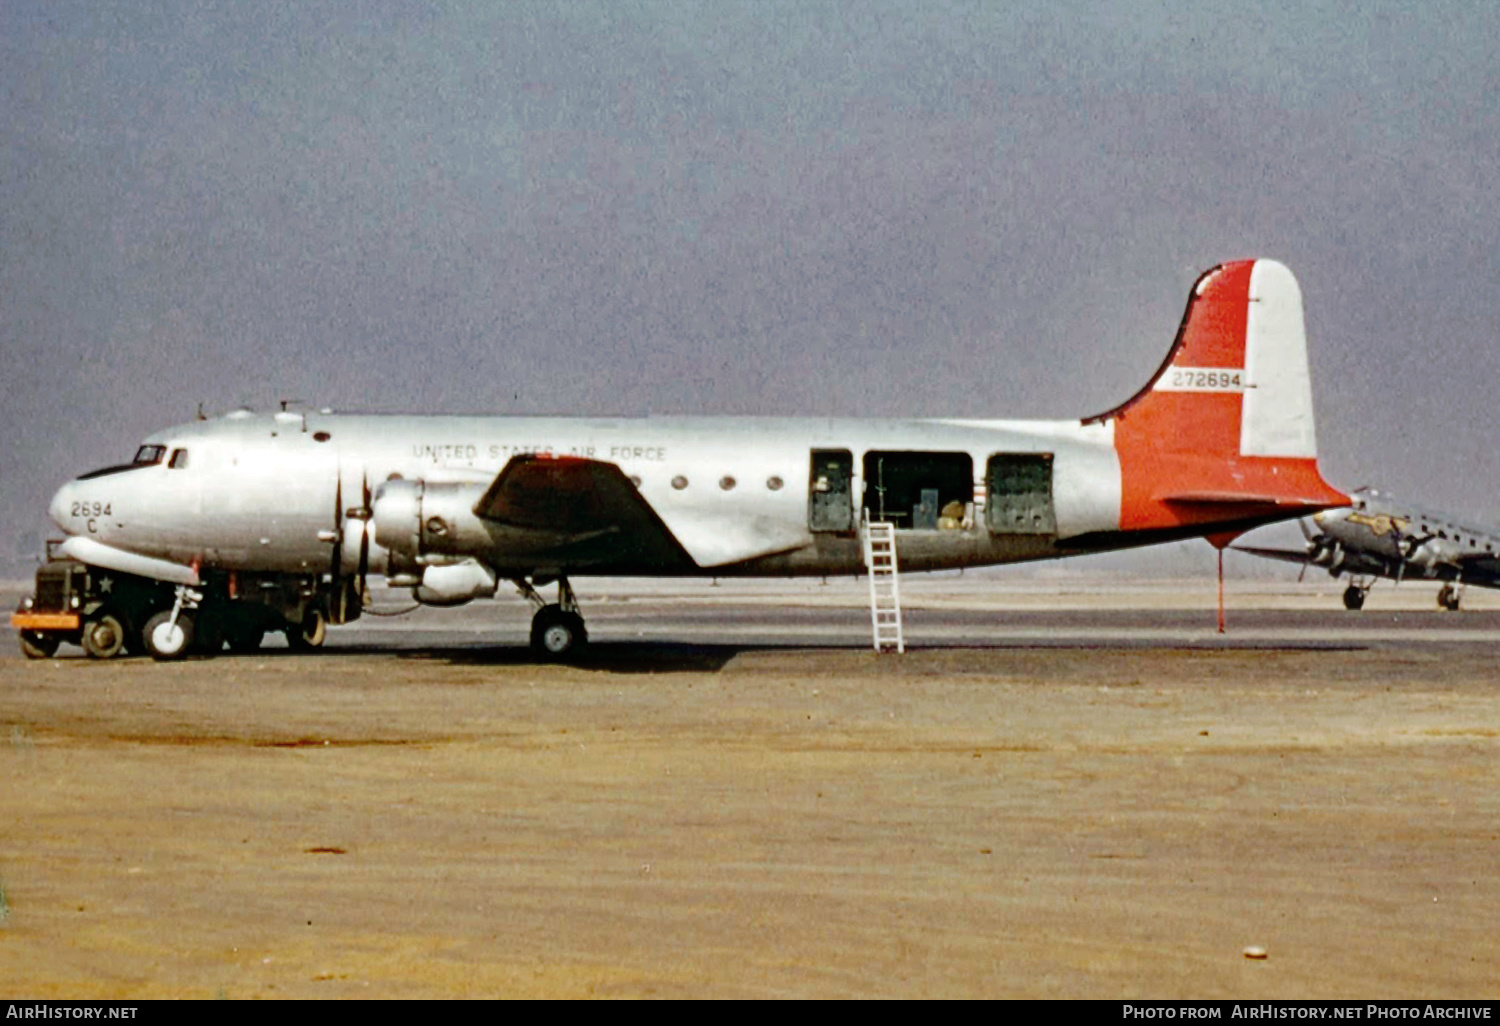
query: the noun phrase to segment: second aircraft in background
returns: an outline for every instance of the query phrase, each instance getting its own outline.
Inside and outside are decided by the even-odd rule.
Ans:
[[[1395,500],[1368,487],[1352,492],[1353,506],[1320,512],[1313,517],[1316,533],[1300,520],[1308,545],[1302,551],[1235,545],[1236,550],[1304,565],[1324,568],[1334,577],[1346,576],[1351,580],[1343,595],[1344,605],[1353,611],[1362,608],[1366,595],[1377,579],[1443,581],[1436,600],[1441,608],[1457,611],[1464,585],[1500,588],[1500,530],[1479,529],[1460,522],[1453,516]]]

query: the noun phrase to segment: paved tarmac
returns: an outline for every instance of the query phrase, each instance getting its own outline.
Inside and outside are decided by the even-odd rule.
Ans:
[[[1500,615],[1486,594],[1457,615],[1430,608],[1431,588],[1376,591],[1366,612],[1344,612],[1332,587],[1241,586],[1230,593],[1228,634],[1216,633],[1210,585],[991,584],[934,577],[909,587],[908,655],[874,655],[857,584],[792,582],[580,586],[596,646],[580,666],[539,665],[525,649],[527,606],[508,600],[361,622],[309,657],[272,647],[256,655],[181,662],[0,659],[0,997],[692,997],[1497,998],[1500,960],[1500,692],[1493,669]]]

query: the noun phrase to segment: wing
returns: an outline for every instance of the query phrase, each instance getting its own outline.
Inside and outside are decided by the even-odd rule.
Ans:
[[[1395,574],[1391,565],[1382,559],[1356,550],[1344,549],[1342,560],[1334,567],[1317,560],[1307,551],[1274,549],[1246,546],[1230,546],[1235,550],[1265,558],[1282,560],[1305,566],[1317,566],[1326,569],[1335,576],[1342,574],[1363,574],[1395,578]]]
[[[1460,568],[1465,582],[1488,587],[1500,587],[1500,556],[1493,553],[1477,553],[1459,556],[1457,562]]]
[[[1311,561],[1309,554],[1305,551],[1297,550],[1286,550],[1234,545],[1230,547],[1235,551],[1243,552],[1271,559],[1277,559],[1307,566]]]
[[[593,459],[520,454],[508,462],[472,510],[476,516],[518,532],[549,541],[548,555],[572,566],[607,564],[662,570],[694,567],[694,561],[618,466]]]

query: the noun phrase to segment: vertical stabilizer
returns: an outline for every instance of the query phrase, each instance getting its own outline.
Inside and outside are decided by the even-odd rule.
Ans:
[[[1121,529],[1164,529],[1219,522],[1264,521],[1347,504],[1348,498],[1327,484],[1319,473],[1301,290],[1289,269],[1271,260],[1226,263],[1203,274],[1194,286],[1172,350],[1152,380],[1128,402],[1089,421],[1113,422],[1122,478]]]

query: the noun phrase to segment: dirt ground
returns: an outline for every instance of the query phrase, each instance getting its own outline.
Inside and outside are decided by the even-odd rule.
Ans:
[[[0,660],[0,996],[15,998],[862,997],[1111,998],[1494,998],[1500,995],[1500,699],[1489,649],[1439,646],[1207,650],[1113,647],[933,649],[884,658],[856,647],[805,649],[622,642],[599,645],[592,662],[572,669],[533,664],[517,646],[349,650],[185,661]]]

